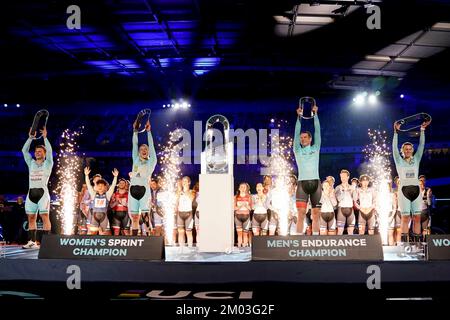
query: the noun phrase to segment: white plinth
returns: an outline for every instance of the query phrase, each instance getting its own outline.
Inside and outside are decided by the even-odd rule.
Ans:
[[[224,174],[200,174],[199,179],[200,188],[199,201],[199,214],[200,220],[199,235],[197,245],[200,252],[231,252],[234,245],[234,211],[233,200],[234,180],[232,175]]]

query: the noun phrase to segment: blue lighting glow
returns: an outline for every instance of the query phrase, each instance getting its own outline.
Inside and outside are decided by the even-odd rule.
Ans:
[[[86,61],[85,63],[88,65],[92,66],[106,70],[119,70],[124,68],[131,69],[138,69],[140,68],[138,64],[135,61],[126,59],[121,59],[123,60],[96,60]]]
[[[204,75],[220,64],[221,59],[217,57],[203,57],[201,58],[197,58],[193,60],[194,74],[198,76]]]
[[[161,67],[166,68],[170,67],[174,65],[183,63],[184,61],[184,59],[182,58],[160,58],[159,61],[161,65]]]
[[[161,28],[157,22],[149,21],[145,22],[126,22],[122,23],[123,28],[127,31],[159,31],[162,29]]]
[[[205,57],[201,58],[198,58],[194,59],[193,66],[196,67],[213,67],[217,66],[220,62],[220,58],[216,57]]]
[[[205,74],[209,72],[211,70],[206,70],[202,69],[200,70],[194,70],[194,73],[198,76],[204,75]]]

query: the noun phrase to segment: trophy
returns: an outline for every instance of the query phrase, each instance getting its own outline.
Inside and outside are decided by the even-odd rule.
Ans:
[[[399,127],[398,131],[403,132],[407,132],[409,136],[414,137],[419,135],[419,133],[416,129],[420,128],[423,123],[426,122],[430,121],[431,123],[432,118],[429,114],[425,113],[419,113],[400,119],[394,122],[400,124],[400,129]]]
[[[141,133],[145,131],[145,126],[147,122],[148,122],[150,118],[151,110],[149,109],[142,109],[137,115],[136,119],[134,123],[134,128],[133,128],[135,132]]]
[[[224,115],[213,115],[206,121],[206,143],[202,161],[202,167],[206,174],[215,174],[213,173],[223,174],[232,173],[232,166],[233,158],[232,154],[233,146],[229,139],[229,121]],[[214,132],[218,132],[218,130],[213,128],[214,125],[220,123],[223,128],[223,144],[219,145],[214,145],[217,144],[214,140],[215,137]]]
[[[299,100],[299,108],[303,109],[302,110],[302,118],[305,119],[311,119],[314,117],[314,113],[312,109],[316,104],[315,98],[306,96],[305,97],[301,97]]]
[[[44,109],[37,111],[33,120],[33,121],[30,134],[33,136],[39,132],[44,128],[46,127],[49,114],[48,110]],[[35,138],[35,139],[39,139],[43,136],[41,134],[40,136]]]

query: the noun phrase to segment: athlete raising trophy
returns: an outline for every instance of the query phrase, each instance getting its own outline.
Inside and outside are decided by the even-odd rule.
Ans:
[[[412,214],[413,220],[413,228],[414,238],[411,242],[421,242],[421,201],[419,183],[419,168],[425,145],[425,129],[431,122],[431,117],[427,114],[420,127],[420,137],[418,149],[414,155],[414,145],[410,142],[406,142],[401,145],[401,155],[398,146],[398,131],[409,131],[402,128],[409,120],[419,120],[415,115],[394,122],[394,133],[392,150],[397,172],[399,177],[398,196],[399,208],[401,208],[401,243],[408,242],[409,226],[410,217]],[[417,128],[413,126],[410,130]]]
[[[294,153],[298,168],[298,180],[296,198],[296,203],[298,214],[297,229],[297,233],[304,234],[304,220],[308,201],[311,201],[312,211],[312,231],[313,235],[319,235],[320,229],[320,202],[322,190],[319,175],[319,159],[321,140],[320,123],[318,117],[318,108],[314,99],[308,97],[308,99],[300,99],[300,104],[297,110],[297,120],[295,128],[294,145]],[[311,113],[314,123],[314,143],[312,146],[312,134],[308,131],[301,131],[301,120],[304,116],[304,109],[306,100],[310,101],[313,105],[311,109]],[[310,116],[305,115],[306,119]]]
[[[25,249],[34,249],[39,247],[36,243],[36,233],[37,227],[36,222],[38,213],[43,221],[43,229],[45,234],[50,233],[51,225],[49,217],[50,197],[47,185],[53,166],[53,160],[52,149],[47,137],[46,125],[49,114],[47,110],[40,110],[35,115],[32,126],[29,131],[29,136],[22,149],[22,152],[29,171],[29,190],[26,198],[25,209],[28,219],[29,228],[28,233],[28,243],[22,247]],[[35,160],[30,154],[30,148],[33,140],[37,140],[36,136],[38,131],[40,134],[39,138],[43,138],[44,145],[40,144],[35,146],[34,152]]]
[[[139,228],[139,220],[141,215],[145,217],[150,211],[149,204],[150,190],[148,182],[155,168],[157,161],[156,153],[150,128],[151,128],[149,119],[150,111],[149,109],[143,109],[138,115],[133,125],[132,150],[132,157],[133,163],[132,172],[129,174],[131,179],[129,193],[129,210],[132,220],[132,235],[137,237]],[[138,145],[138,133],[142,132],[147,131],[147,136],[148,144]],[[144,129],[141,129],[144,117],[147,116],[147,120],[145,123]]]

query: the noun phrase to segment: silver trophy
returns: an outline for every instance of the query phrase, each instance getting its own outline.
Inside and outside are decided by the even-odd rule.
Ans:
[[[207,174],[226,174],[231,173],[232,161],[230,163],[230,145],[232,149],[232,144],[230,144],[229,135],[229,121],[224,115],[213,115],[206,121],[206,143],[204,153],[204,159],[203,159],[205,170]],[[214,125],[220,123],[223,127],[223,137],[215,135],[220,131],[213,128]]]
[[[316,104],[315,98],[306,96],[305,97],[301,97],[299,100],[299,106],[302,110],[302,118],[305,119],[312,119],[314,116],[315,115],[312,109],[315,106]],[[308,105],[311,109],[309,110],[305,110],[306,105],[307,107]]]
[[[133,128],[135,132],[141,133],[145,131],[145,127],[146,123],[150,120],[151,110],[149,109],[142,109],[137,115],[136,119],[134,123],[134,128]]]
[[[44,109],[42,109],[37,112],[34,117],[31,129],[31,135],[35,135],[36,133],[36,137],[33,139],[40,139],[43,135],[37,136],[38,132],[46,127],[49,115],[49,114],[48,110]]]
[[[405,132],[414,130],[420,128],[423,123],[427,122],[432,120],[432,118],[429,114],[425,113],[419,113],[400,119],[395,122],[400,124],[399,132],[400,131]]]

